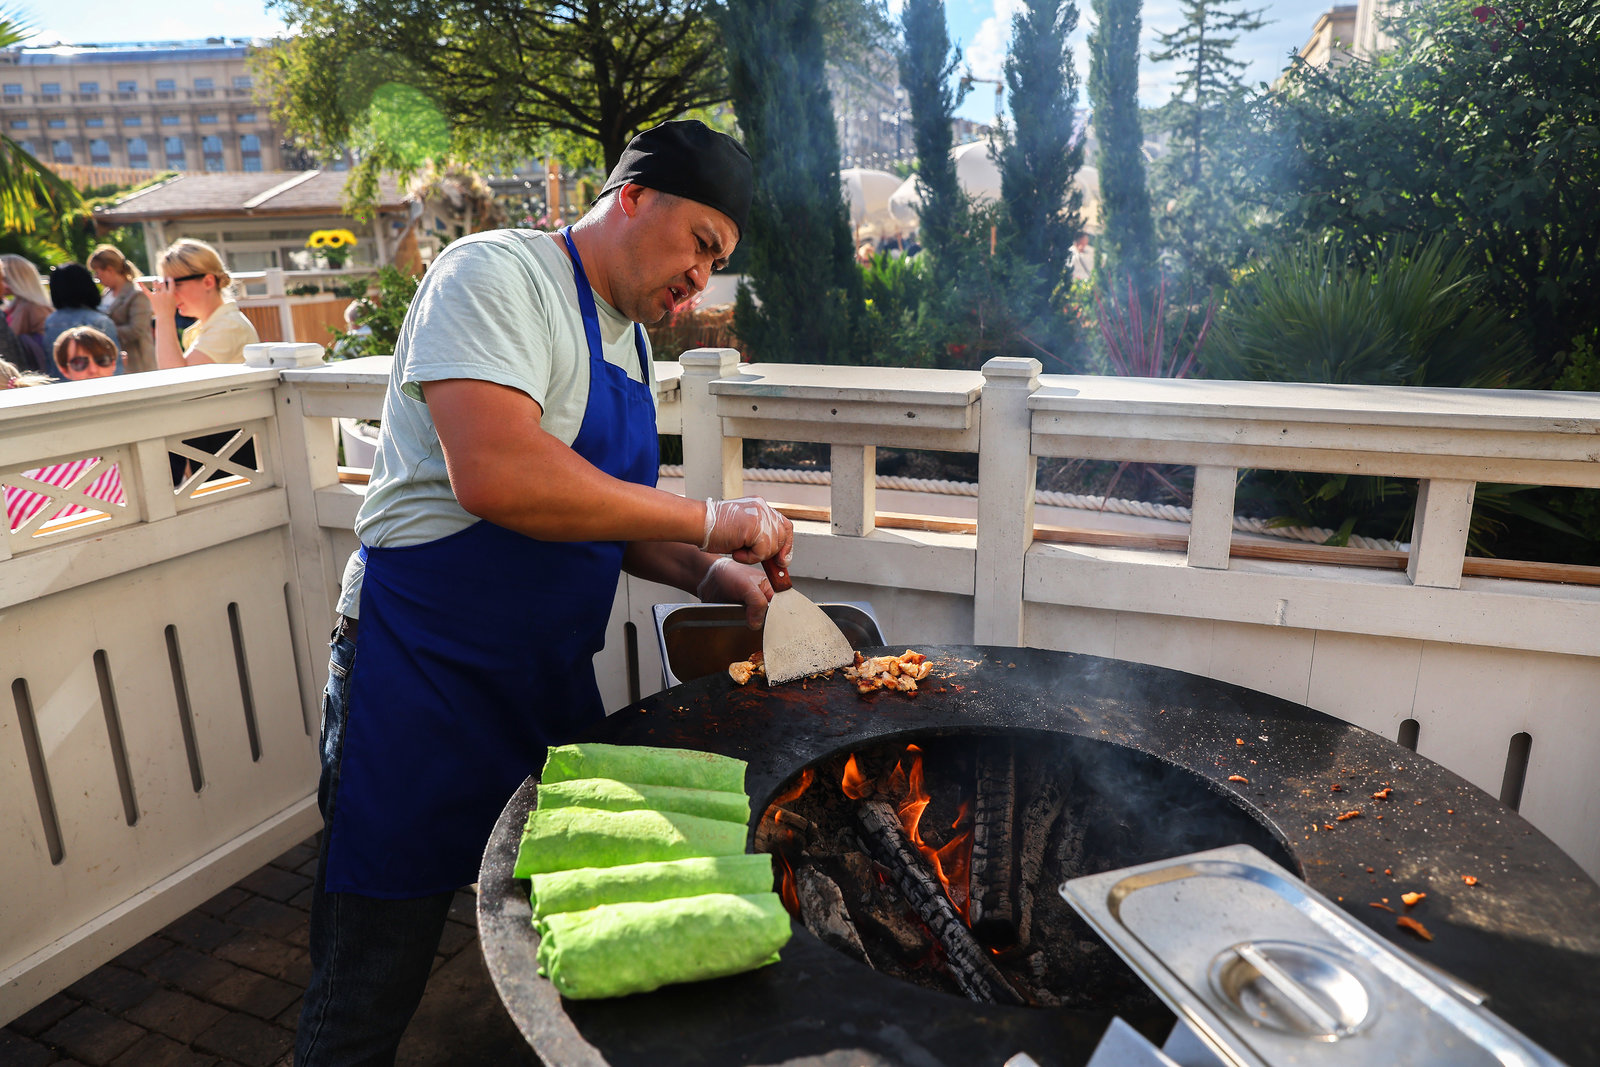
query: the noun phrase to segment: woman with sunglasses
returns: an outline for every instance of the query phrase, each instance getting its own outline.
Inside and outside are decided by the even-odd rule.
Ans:
[[[163,279],[147,291],[156,320],[155,332],[157,367],[163,369],[214,363],[243,363],[243,346],[259,341],[258,332],[227,293],[232,281],[215,249],[204,242],[187,238],[178,240],[161,253],[158,266]],[[198,320],[184,330],[181,340],[173,317],[176,312]]]
[[[121,349],[116,327],[110,318],[99,310],[101,295],[93,276],[87,268],[77,263],[65,263],[51,269],[48,283],[51,299],[55,309],[44,323],[44,344],[47,352],[55,352],[57,339],[68,329],[83,326],[91,327],[110,339],[115,353]],[[120,365],[115,371],[120,374]]]
[[[77,326],[65,330],[56,339],[53,351],[57,369],[64,378],[75,381],[110,376],[116,372],[119,353],[115,342],[102,332],[90,326]]]

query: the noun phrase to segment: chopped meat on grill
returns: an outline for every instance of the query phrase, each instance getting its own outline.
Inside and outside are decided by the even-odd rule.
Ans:
[[[762,651],[754,651],[748,660],[731,663],[728,668],[728,672],[733,681],[739,685],[745,685],[754,677],[765,677]]]
[[[909,650],[899,656],[885,656],[866,658],[857,651],[854,665],[845,667],[845,676],[855,682],[859,693],[866,694],[882,688],[915,693],[918,681],[927,677],[933,665],[922,654]]]
[[[1402,894],[1401,899],[1407,907],[1412,907],[1428,895],[1424,892],[1406,892]]]
[[[1397,920],[1397,925],[1413,933],[1425,941],[1432,941],[1433,937],[1422,923],[1411,917],[1402,915]]]

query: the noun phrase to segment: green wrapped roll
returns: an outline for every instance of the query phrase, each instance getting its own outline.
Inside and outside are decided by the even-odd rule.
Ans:
[[[790,937],[790,919],[776,894],[770,892],[750,895],[712,894],[654,902],[631,902],[605,905],[582,911],[553,914],[543,921],[538,956],[540,970],[564,997],[590,999],[645,992],[673,983],[702,980],[739,973],[777,960],[776,952]]]
[[[706,856],[743,854],[747,828],[742,824],[677,813],[646,810],[613,812],[571,807],[532,811],[527,819],[513,873],[516,878],[583,867],[605,867]]]
[[[700,751],[642,746],[619,746],[592,742],[550,747],[541,778],[542,783],[591,778],[607,778],[631,783],[744,793],[745,761]]]
[[[530,896],[535,922],[551,915],[625,902],[649,902],[717,893],[744,895],[770,892],[773,882],[772,858],[766,854],[743,854],[641,863],[605,868],[587,868],[531,875]]]
[[[538,808],[543,811],[561,807],[582,807],[613,811],[648,809],[673,812],[747,824],[750,812],[749,798],[743,793],[624,782],[603,778],[587,778],[540,784],[538,795]]]

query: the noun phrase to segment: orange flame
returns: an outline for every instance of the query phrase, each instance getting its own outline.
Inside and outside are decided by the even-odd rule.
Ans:
[[[859,800],[867,798],[873,792],[871,784],[858,767],[853,753],[848,759],[844,769],[841,787],[846,796],[852,799]]]
[[[790,789],[774,797],[771,803],[772,806],[782,806],[796,799],[807,791],[812,784],[815,776],[814,770],[807,766],[802,771],[797,783]]]
[[[907,748],[907,755],[913,757],[909,769],[905,774],[907,794],[898,811],[901,823],[908,839],[926,858],[949,898],[963,920],[967,922],[967,906],[971,845],[971,829],[958,834],[942,847],[935,849],[924,841],[920,833],[920,820],[931,799],[924,786],[921,751],[914,745]],[[968,806],[964,802],[951,829],[958,829],[967,814]]]
[[[780,854],[776,856],[780,866],[778,877],[778,893],[783,904],[792,916],[799,917],[800,911],[794,874],[789,862]]]

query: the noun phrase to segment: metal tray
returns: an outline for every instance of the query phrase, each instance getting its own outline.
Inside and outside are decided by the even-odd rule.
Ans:
[[[742,605],[698,604],[656,604],[653,611],[666,688],[724,671],[730,663],[741,661],[762,648],[762,632],[748,629]],[[838,625],[853,649],[885,644],[872,606],[865,602],[834,602],[817,604]]]
[[[1474,1001],[1469,991],[1439,972],[1430,973],[1352,921],[1324,897],[1249,845],[1237,845],[1064,882],[1059,892],[1182,1019],[1187,1020],[1227,1063],[1250,1067],[1401,1064],[1458,1067],[1559,1067],[1560,1062]]]

